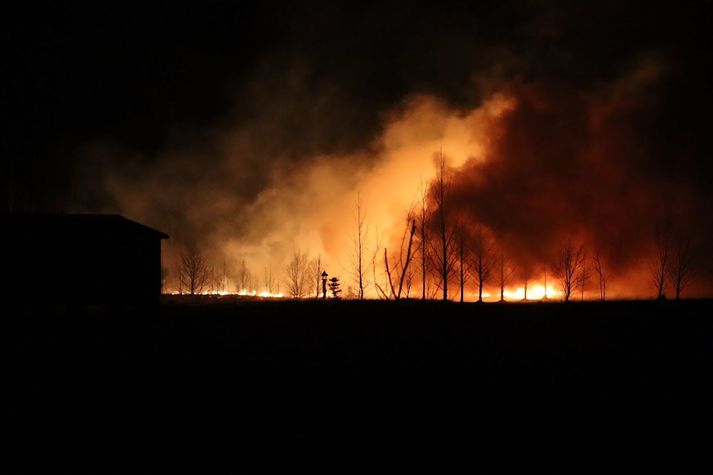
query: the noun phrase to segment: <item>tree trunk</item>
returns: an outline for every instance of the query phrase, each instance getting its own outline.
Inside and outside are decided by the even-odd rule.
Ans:
[[[460,243],[459,254],[459,261],[460,279],[460,302],[463,303],[464,301],[464,270],[463,266],[464,256],[464,244],[462,239]]]

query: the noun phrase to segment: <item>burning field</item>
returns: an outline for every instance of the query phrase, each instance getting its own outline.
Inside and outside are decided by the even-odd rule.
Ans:
[[[278,150],[255,158],[256,127],[279,127],[267,112],[260,123],[217,132],[210,169],[202,166],[190,152],[168,151],[144,170],[141,177],[109,176],[107,185],[121,211],[167,229],[172,238],[164,251],[166,293],[224,293],[278,297],[321,297],[321,271],[340,278],[344,298],[448,298],[468,300],[500,300],[637,298],[709,295],[711,287],[710,258],[704,247],[711,239],[710,220],[704,219],[710,199],[706,184],[697,172],[692,150],[676,149],[676,142],[657,133],[671,118],[659,110],[669,72],[663,59],[643,58],[614,80],[594,88],[555,88],[552,84],[515,81],[490,87],[477,108],[455,109],[433,96],[414,96],[383,115],[381,132],[357,153],[303,155],[289,162]],[[199,259],[199,275],[188,277],[191,259]],[[304,112],[297,106],[289,107],[296,116]]]
[[[339,279],[340,298],[432,298],[467,301],[701,297],[713,295],[712,226],[710,112],[713,108],[706,80],[709,63],[706,9],[632,2],[623,5],[514,0],[490,5],[415,5],[408,16],[398,3],[349,7],[328,1],[318,7],[295,5],[278,15],[268,7],[222,7],[185,15],[181,10],[110,13],[105,22],[112,27],[81,36],[65,22],[57,35],[75,39],[71,48],[42,38],[54,38],[54,25],[36,24],[38,46],[29,50],[17,86],[16,127],[7,156],[18,157],[2,176],[9,210],[117,213],[162,230],[172,237],[163,247],[164,293],[292,297],[324,297],[322,272]],[[109,55],[115,38],[128,39],[118,49],[128,54]],[[63,68],[26,69],[34,64],[64,64]],[[58,7],[57,15],[73,18],[72,7]],[[35,97],[37,107],[28,107],[22,99]]]

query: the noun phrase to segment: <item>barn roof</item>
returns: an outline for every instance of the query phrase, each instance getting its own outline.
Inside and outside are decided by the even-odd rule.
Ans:
[[[159,239],[169,239],[168,235],[145,225],[116,214],[42,214],[22,213],[0,214],[0,222],[10,230],[14,230],[24,233],[48,234],[60,231],[85,232],[89,234],[97,232],[117,233],[152,236]]]

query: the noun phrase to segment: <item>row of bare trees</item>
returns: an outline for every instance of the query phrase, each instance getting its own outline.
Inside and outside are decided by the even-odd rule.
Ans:
[[[212,293],[227,292],[229,279],[227,266],[227,262],[224,261],[221,268],[217,268],[208,264],[206,257],[195,245],[189,245],[180,254],[177,272],[178,288],[179,293],[194,295],[206,292]],[[252,276],[244,260],[239,262],[235,273],[237,292],[250,288],[252,284]]]
[[[312,297],[319,298],[322,288],[322,278],[321,255],[314,259],[310,259],[307,253],[295,251],[286,268],[286,281],[288,296],[292,298],[301,298]]]
[[[459,285],[460,302],[464,301],[464,290],[472,278],[477,290],[477,302],[483,302],[485,286],[493,282],[499,287],[501,301],[505,300],[505,288],[516,270],[502,250],[498,250],[495,240],[479,224],[468,241],[461,232],[450,242],[446,233],[446,247],[443,247],[443,235],[429,242],[422,239],[426,234],[426,225],[410,213],[399,246],[391,255],[387,248],[383,248],[384,279],[378,279],[376,269],[376,253],[373,261],[373,283],[378,295],[385,299],[410,298],[420,260],[421,299],[436,297],[434,292],[442,292],[443,299],[448,299],[448,281]],[[552,267],[552,274],[557,281],[564,301],[573,299],[575,292],[579,291],[583,300],[585,288],[594,277],[600,301],[607,300],[607,276],[601,255],[596,253],[588,259],[583,246],[568,241],[560,250]],[[677,300],[691,282],[693,257],[690,241],[659,236],[656,243],[656,253],[651,268],[653,285],[657,298],[664,298],[666,289],[670,285]],[[227,289],[227,274],[225,262],[221,273],[209,266],[204,255],[196,247],[189,247],[181,253],[178,276],[179,292],[194,295],[207,291],[212,292]],[[288,296],[294,298],[319,297],[322,291],[321,258],[309,259],[307,253],[295,251],[285,270]],[[350,293],[354,298],[363,299],[371,282],[366,271],[366,237],[363,209],[357,205],[357,230],[361,237],[355,238],[355,293]],[[252,275],[243,259],[238,266],[233,278],[238,291],[252,288]],[[269,292],[273,291],[274,282],[271,267],[265,270],[265,287]],[[435,290],[428,292],[428,281],[436,281]],[[526,299],[529,279],[525,278],[524,289]],[[447,253],[445,259],[434,251],[443,252]],[[545,287],[547,290],[547,271],[545,267]],[[428,251],[438,255],[434,259]],[[420,259],[415,259],[420,251]]]
[[[477,226],[474,233],[454,211],[452,191],[452,171],[448,166],[446,156],[441,151],[434,156],[436,176],[428,189],[422,183],[419,203],[407,211],[406,221],[399,245],[392,253],[387,247],[381,247],[378,233],[372,259],[372,270],[374,287],[380,298],[397,300],[409,296],[415,276],[420,273],[421,299],[435,298],[438,294],[442,300],[450,300],[456,294],[461,302],[465,300],[465,290],[470,279],[475,278],[478,288],[478,301],[483,301],[485,287],[492,277],[497,277],[500,285],[500,294],[503,301],[505,289],[515,270],[503,250],[497,251],[494,239],[486,233],[482,226]],[[363,211],[358,201],[356,235],[361,237],[363,228]],[[383,275],[378,275],[377,266],[378,253],[383,253]],[[356,246],[362,246],[363,238],[354,240]],[[363,255],[363,247],[354,251],[357,256]],[[456,286],[457,293],[451,289]]]
[[[693,272],[694,256],[693,247],[690,240],[685,237],[681,230],[674,234],[662,228],[656,230],[655,256],[651,264],[652,283],[656,292],[657,299],[664,299],[668,284],[672,287],[676,300],[680,299],[682,293],[690,284]]]
[[[372,282],[377,295],[384,299],[394,299],[409,298],[416,275],[420,270],[421,299],[434,298],[438,292],[444,300],[450,299],[449,284],[457,280],[460,285],[460,299],[464,301],[464,289],[471,272],[470,250],[462,228],[451,210],[451,177],[445,155],[441,152],[435,155],[436,178],[428,189],[422,183],[419,206],[414,206],[408,211],[399,245],[393,250],[381,245],[381,237],[376,230],[376,245],[372,252]],[[364,211],[358,197],[356,208],[354,247],[355,263],[355,283],[359,289],[359,298],[363,298],[366,279],[364,260],[367,228],[364,223]],[[484,285],[489,273],[488,266],[481,262],[480,268],[480,278]],[[381,272],[377,271],[380,253],[383,257],[383,267]]]
[[[477,302],[483,302],[486,287],[499,287],[499,300],[505,301],[506,288],[518,269],[505,251],[505,247],[483,224],[470,225],[458,215],[452,193],[452,172],[443,153],[435,154],[436,177],[427,189],[422,182],[419,202],[407,210],[404,227],[398,245],[391,248],[381,244],[383,236],[374,228],[374,248],[368,249],[369,231],[366,213],[359,194],[355,205],[351,261],[354,290],[350,287],[346,295],[363,300],[371,290],[380,298],[397,300],[411,297],[414,284],[420,276],[420,298],[424,300],[433,298],[465,300],[465,290],[472,281],[477,291]],[[607,299],[607,277],[604,261],[597,251],[588,256],[583,246],[569,241],[559,249],[551,266],[544,265],[544,285],[546,299],[548,269],[560,288],[564,302],[572,300],[577,292],[583,301],[586,288],[595,280],[599,300]],[[671,239],[669,234],[659,232],[656,243],[656,254],[652,264],[653,281],[657,297],[664,298],[666,289],[670,284],[678,300],[691,281],[693,254],[690,241],[681,238]],[[284,270],[287,295],[293,298],[320,297],[323,291],[321,256],[311,260],[306,252],[295,251]],[[181,256],[179,284],[190,294],[201,293],[210,280],[211,270],[202,254],[194,248],[188,248]],[[252,277],[243,259],[238,267],[236,283],[239,290],[252,287]],[[271,294],[276,281],[270,267],[265,269],[265,287]],[[524,279],[524,299],[527,300],[529,277]],[[227,280],[224,264],[222,280]]]
[[[178,293],[193,295],[204,293],[216,293],[228,290],[228,280],[227,263],[223,263],[222,271],[218,272],[210,266],[204,254],[196,246],[189,246],[180,253],[178,268]],[[287,295],[294,298],[301,298],[309,296],[319,297],[321,288],[321,258],[309,259],[307,254],[299,251],[295,251],[285,269],[285,283],[287,287]],[[253,288],[255,283],[252,275],[244,259],[238,263],[232,278],[237,292],[245,292]],[[273,276],[272,266],[267,266],[264,271],[263,284],[266,292],[272,294],[279,291],[279,279]]]
[[[579,288],[581,292],[581,297],[583,301],[585,288],[591,276],[590,269],[587,264],[587,258],[585,250],[582,245],[574,246],[570,240],[559,251],[557,258],[553,267],[554,275],[558,280],[563,293],[563,300],[567,302],[572,299],[574,292]],[[596,254],[592,259],[599,281],[599,292],[600,300],[606,300],[606,276],[600,255]]]
[[[477,301],[483,302],[485,285],[496,283],[499,288],[501,301],[505,300],[505,288],[515,274],[516,267],[508,258],[502,246],[498,246],[495,239],[479,224],[474,229],[467,229],[454,211],[451,174],[444,154],[440,151],[435,157],[436,175],[427,192],[422,184],[420,207],[417,213],[409,209],[399,247],[390,253],[387,247],[381,247],[378,231],[372,258],[373,285],[378,296],[385,299],[398,299],[409,296],[414,275],[417,271],[415,262],[420,262],[421,299],[434,298],[436,291],[444,301],[453,298],[449,285],[458,285],[460,301],[464,300],[465,289],[470,279],[474,279],[477,290]],[[563,301],[572,300],[577,292],[583,301],[586,289],[594,278],[599,299],[603,301],[607,298],[607,274],[602,256],[597,251],[588,257],[583,245],[575,245],[570,241],[561,247],[551,267],[551,273],[561,290]],[[673,286],[677,299],[689,282],[691,258],[690,245],[684,241],[678,241],[674,247],[669,243],[660,245],[655,275],[658,295],[662,297],[667,281]],[[356,229],[353,241],[355,261],[355,282],[359,290],[357,298],[363,298],[367,283],[365,268],[365,243],[368,232],[361,200],[357,199],[355,218]],[[377,270],[378,254],[383,252],[383,271],[381,276]],[[527,299],[528,279],[524,280],[524,299]],[[547,298],[547,266],[545,266],[545,298]]]
[[[692,280],[694,257],[693,247],[690,240],[684,237],[679,231],[673,239],[670,233],[658,229],[656,233],[655,250],[651,264],[652,285],[657,299],[666,299],[666,289],[670,284],[676,300],[680,299],[683,291],[688,287]],[[574,247],[570,242],[562,248],[556,262],[555,271],[560,280],[560,285],[563,291],[565,302],[570,299],[575,289],[579,288],[583,295],[585,287],[592,276],[583,246]],[[597,252],[591,259],[592,270],[597,281],[600,300],[606,300],[607,290],[607,277],[601,257]]]
[[[442,298],[448,299],[448,281],[459,285],[460,302],[464,301],[464,290],[469,279],[473,279],[477,289],[477,302],[483,302],[484,288],[495,279],[500,291],[500,300],[505,301],[504,289],[516,271],[502,250],[498,250],[495,240],[485,232],[482,225],[477,226],[469,241],[462,232],[453,232],[454,238],[450,238],[447,226],[443,226],[444,215],[437,216],[437,239],[425,240],[427,226],[424,219],[426,215],[424,205],[419,216],[409,213],[398,249],[390,255],[387,247],[383,248],[384,279],[378,279],[376,269],[376,252],[373,260],[373,283],[378,295],[385,299],[409,298],[417,271],[416,254],[420,251],[421,299],[432,298],[436,295],[428,290],[427,281],[436,281],[435,291],[442,292]],[[607,274],[600,254],[596,253],[588,259],[584,247],[568,241],[560,250],[552,267],[552,273],[562,291],[562,299],[567,303],[579,289],[583,300],[586,286],[595,278],[600,301],[607,300]],[[651,265],[652,282],[658,299],[664,298],[666,289],[669,284],[678,300],[691,281],[694,254],[690,241],[679,238],[673,239],[662,233],[657,236],[655,257]],[[227,288],[227,272],[225,262],[221,273],[209,266],[204,255],[195,246],[190,246],[181,253],[178,276],[180,293],[195,294]],[[321,258],[309,259],[307,253],[295,251],[285,270],[288,296],[294,298],[319,297],[322,291]],[[358,201],[356,215],[357,232],[354,242],[354,276],[356,291],[353,298],[364,299],[370,283],[365,262],[367,234],[362,206]],[[251,288],[253,284],[251,273],[243,259],[235,271],[235,284],[239,291]],[[271,268],[265,268],[265,288],[272,293],[274,282]],[[524,289],[526,300],[528,281],[526,277]],[[545,268],[545,287],[547,290],[547,272]],[[428,278],[429,269],[432,275]]]

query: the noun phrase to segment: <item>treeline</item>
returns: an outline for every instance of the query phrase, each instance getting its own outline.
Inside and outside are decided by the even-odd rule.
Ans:
[[[454,171],[448,166],[446,156],[440,152],[434,155],[436,176],[429,185],[421,184],[417,201],[406,210],[403,228],[398,236],[388,236],[388,244],[376,227],[368,225],[368,215],[358,194],[354,207],[350,259],[344,297],[352,299],[376,298],[394,300],[409,298],[455,300],[464,302],[469,294],[467,289],[473,289],[474,300],[481,303],[489,296],[505,302],[508,288],[517,276],[524,292],[518,299],[527,300],[533,273],[531,269],[520,269],[502,241],[491,229],[471,219],[457,207],[452,192]],[[180,253],[174,277],[178,292],[187,294],[218,293],[258,294],[259,287],[264,295],[309,298],[341,297],[340,276],[328,277],[320,255],[313,259],[305,250],[295,250],[286,265],[266,267],[260,277],[252,274],[245,259],[234,265],[209,265],[203,253],[195,246],[187,246]],[[586,292],[603,301],[607,299],[609,270],[598,250],[588,250],[573,238],[560,246],[556,254],[538,266],[538,286],[544,287],[543,299],[554,298],[565,302],[578,298],[584,301]],[[656,231],[655,248],[649,261],[652,295],[664,299],[669,288],[677,300],[691,284],[694,269],[694,252],[691,243],[682,232],[673,232],[671,226],[662,226]],[[493,296],[486,288],[498,291]],[[549,288],[558,289],[550,295]]]
[[[436,177],[428,186],[421,185],[418,202],[405,211],[404,227],[398,240],[393,238],[391,248],[382,244],[383,238],[376,231],[371,250],[365,246],[369,230],[359,198],[355,207],[353,247],[353,281],[359,290],[358,295],[365,295],[370,284],[378,298],[397,300],[404,298],[436,299],[466,301],[467,288],[474,289],[474,301],[483,302],[486,297],[486,288],[497,289],[496,300],[505,301],[507,290],[517,275],[524,294],[519,298],[526,301],[533,274],[532,269],[518,269],[518,264],[508,254],[507,247],[492,230],[469,218],[457,205],[452,193],[454,171],[448,166],[446,156],[441,152],[435,154]],[[574,239],[568,239],[548,260],[537,266],[538,284],[544,287],[543,299],[548,299],[550,287],[556,288],[553,297],[566,302],[577,298],[585,300],[585,292],[601,301],[606,301],[610,274],[603,257],[596,249],[588,250]],[[649,259],[650,288],[657,299],[664,299],[669,288],[678,300],[691,283],[694,273],[694,248],[686,233],[667,222],[656,231],[656,246]]]

